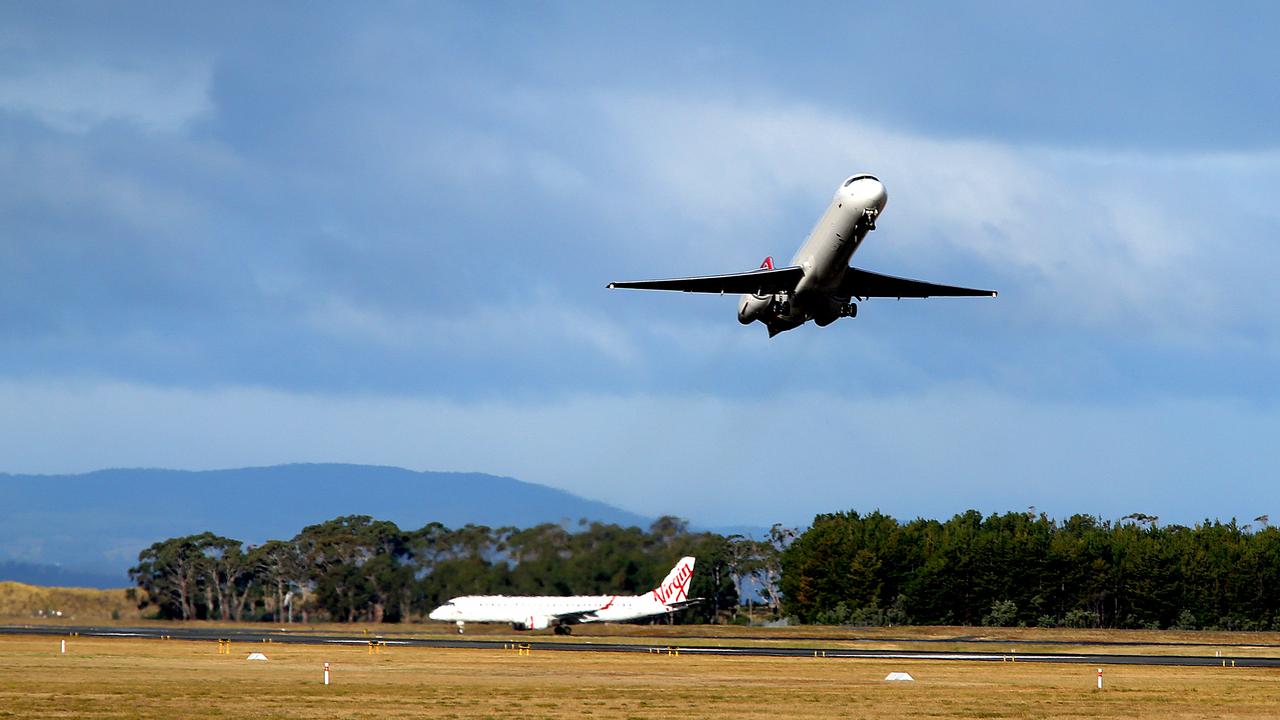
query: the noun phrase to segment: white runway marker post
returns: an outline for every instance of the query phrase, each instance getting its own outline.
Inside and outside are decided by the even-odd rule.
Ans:
[[[329,662],[324,662],[324,685],[328,686],[330,683],[330,666]]]
[[[65,639],[64,639],[60,641],[60,650],[61,654],[66,654],[66,643]]]
[[[1103,669],[1099,668],[1097,672],[1097,687],[1100,691],[1103,687]]]

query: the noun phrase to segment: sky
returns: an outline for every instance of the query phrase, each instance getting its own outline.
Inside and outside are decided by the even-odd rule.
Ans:
[[[1157,515],[1168,523],[1280,513],[1280,288],[1274,280],[1280,257],[1280,52],[1274,42],[1280,7],[1272,3],[867,3],[779,5],[745,3],[224,3],[213,9],[176,3],[0,5],[0,472],[69,473],[108,467],[212,468],[336,461],[512,475],[651,515],[673,513],[703,524],[807,524],[815,513],[851,510],[943,518],[964,510]],[[762,326],[740,327],[734,298],[605,290],[608,281],[741,271],[792,255],[844,177],[867,170],[883,180],[890,202],[853,264],[874,271],[1001,291],[998,299],[869,300],[855,319],[769,337]]]

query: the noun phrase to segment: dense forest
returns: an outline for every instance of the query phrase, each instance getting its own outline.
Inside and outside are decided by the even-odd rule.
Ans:
[[[208,533],[162,540],[143,551],[129,575],[143,592],[136,596],[163,618],[292,621],[388,622],[417,620],[451,597],[467,594],[542,595],[644,593],[656,586],[681,556],[692,555],[698,559],[689,595],[705,601],[678,613],[677,622],[725,621],[739,612],[743,588],[761,591],[775,614],[778,610],[779,546],[767,541],[689,531],[684,520],[662,517],[647,530],[591,522],[570,529],[551,523],[524,529],[468,525],[454,530],[435,523],[410,532],[367,516],[346,516],[308,527],[289,540],[274,540],[251,548],[236,540]],[[781,529],[775,531],[781,543],[786,536]]]
[[[690,531],[682,520],[664,516],[647,529],[585,522],[572,529],[550,523],[526,529],[473,526],[452,529],[434,523],[410,532],[363,515],[342,517],[305,528],[293,538],[251,547],[208,533],[160,541],[142,552],[130,575],[144,592],[137,597],[162,617],[249,620],[415,621],[445,600],[461,594],[589,594],[642,593],[654,587],[681,555],[698,558],[690,595],[706,600],[674,618],[679,622],[746,622],[740,601],[760,601],[754,619],[786,617],[804,623],[860,625],[925,624],[1153,628],[1280,629],[1280,532],[1260,516],[1255,526],[1210,521],[1191,527],[1158,524],[1158,518],[1137,514],[1113,522],[1079,514],[1061,522],[1033,512],[985,516],[971,510],[945,521],[919,519],[903,523],[879,512],[822,514],[799,535],[778,525],[763,539]]]
[[[890,624],[1019,625],[1089,627],[1280,630],[1280,530],[1268,526],[1266,516],[1256,518],[1257,527],[1210,521],[1191,527],[1158,524],[1158,518],[1137,513],[1112,523],[1079,514],[1059,523],[1035,512],[986,516],[970,511],[943,522],[921,519],[903,523],[876,511],[865,516],[854,512],[823,515],[784,552],[781,585],[785,612],[804,622],[865,625]]]

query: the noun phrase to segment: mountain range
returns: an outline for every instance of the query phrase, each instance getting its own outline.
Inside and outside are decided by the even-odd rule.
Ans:
[[[471,524],[526,527],[547,522],[575,525],[580,519],[647,528],[653,519],[542,485],[480,473],[419,472],[395,467],[341,464],[293,464],[276,466],[202,471],[151,469],[112,469],[72,475],[25,475],[0,473],[0,580],[99,587],[127,585],[127,569],[137,561],[138,552],[156,541],[207,530],[252,544],[293,537],[303,527],[342,515],[361,514],[394,521],[403,529],[415,529],[435,520],[453,528]]]

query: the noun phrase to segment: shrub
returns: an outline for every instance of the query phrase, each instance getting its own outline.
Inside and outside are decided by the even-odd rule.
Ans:
[[[993,602],[990,612],[982,618],[982,625],[990,627],[1007,627],[1017,625],[1018,607],[1012,600],[1002,600]]]
[[[1062,626],[1069,628],[1090,628],[1098,626],[1098,617],[1096,613],[1081,609],[1075,609],[1067,612],[1063,619]]]
[[[1171,626],[1171,629],[1180,630],[1194,630],[1199,629],[1199,625],[1194,615],[1190,610],[1184,609],[1180,614],[1175,624]]]

